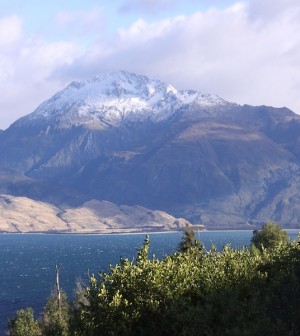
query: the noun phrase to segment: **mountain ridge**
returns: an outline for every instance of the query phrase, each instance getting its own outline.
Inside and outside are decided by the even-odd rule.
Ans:
[[[240,105],[228,102],[214,95],[207,95],[187,90],[181,91],[159,81],[151,81],[145,77],[124,72],[115,72],[82,82],[74,82],[40,105],[33,113],[18,120],[0,135],[0,169],[4,175],[10,172],[15,178],[4,178],[0,184],[0,192],[20,196],[24,196],[57,204],[65,202],[72,206],[77,206],[90,199],[103,200],[130,206],[138,205],[151,209],[160,209],[176,217],[183,217],[194,223],[201,223],[209,227],[255,227],[268,220],[275,220],[287,227],[298,227],[300,215],[299,197],[300,185],[300,117],[288,109],[263,106]],[[91,95],[87,104],[78,91],[84,88],[86,96]],[[102,98],[94,105],[90,103],[98,97]],[[134,100],[134,104],[127,104],[126,98]],[[95,88],[90,90],[90,83],[95,83]],[[147,99],[155,104],[147,103]]]
[[[226,101],[215,95],[205,94],[192,90],[176,90],[172,85],[164,83],[158,80],[151,80],[144,76],[134,74],[123,71],[118,71],[95,76],[88,80],[73,82],[40,105],[35,111],[21,119],[23,122],[41,119],[47,120],[56,117],[67,120],[69,125],[91,124],[100,123],[104,125],[118,126],[125,118],[132,122],[147,120],[154,122],[160,122],[170,117],[177,110],[188,104],[196,104],[200,106],[211,106],[228,104]]]

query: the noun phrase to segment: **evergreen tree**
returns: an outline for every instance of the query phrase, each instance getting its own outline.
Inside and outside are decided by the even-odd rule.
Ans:
[[[42,336],[69,336],[70,311],[69,303],[67,297],[67,296],[63,291],[61,294],[61,300],[60,307],[58,307],[57,297],[57,293],[53,292],[49,298],[44,309],[44,311],[40,320],[40,325],[42,332]]]
[[[184,253],[193,248],[197,248],[201,250],[202,246],[201,242],[197,239],[195,237],[195,231],[193,227],[191,225],[187,224],[186,223],[184,230],[184,235],[183,233],[182,239],[178,247],[178,251]]]

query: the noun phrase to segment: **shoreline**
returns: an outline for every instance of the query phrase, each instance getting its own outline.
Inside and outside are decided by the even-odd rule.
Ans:
[[[184,231],[184,227],[183,229],[158,231],[130,231],[122,230],[114,232],[111,231],[107,232],[88,231],[86,232],[76,232],[54,231],[43,231],[21,232],[0,232],[0,235],[12,234],[21,235],[99,235],[103,236],[112,235],[145,235],[160,234],[164,234],[179,233]],[[228,228],[220,229],[219,227],[216,229],[211,228],[209,229],[195,230],[195,233],[216,232],[224,232],[247,231],[252,231],[256,229],[251,228],[242,228],[238,229],[234,228]],[[300,228],[291,228],[285,229],[284,227],[283,230],[288,231],[298,231],[300,234]]]
[[[103,235],[101,236],[110,235],[125,235],[154,234],[161,234],[178,233],[184,231],[182,230],[170,230],[166,231],[136,231],[128,232],[124,231],[110,232],[97,232],[93,231],[85,232],[76,232],[48,231],[43,231],[21,232],[0,232],[0,235],[12,234],[21,235],[36,235],[34,234],[43,235]]]

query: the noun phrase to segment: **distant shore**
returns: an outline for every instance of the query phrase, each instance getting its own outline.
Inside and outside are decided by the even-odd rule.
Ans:
[[[110,230],[101,230],[67,231],[52,230],[46,231],[40,231],[18,232],[0,231],[0,234],[39,234],[52,235],[50,234],[57,235],[55,234],[64,235],[122,235],[145,234],[163,234],[178,233],[184,231],[184,228],[179,228],[172,230],[144,230],[146,231],[130,229]],[[226,232],[235,231],[252,231],[260,227],[244,227],[238,228],[234,227],[232,228],[228,227],[222,228],[220,226],[216,227],[203,227],[195,226],[195,232],[215,232],[228,231]],[[295,231],[299,230],[300,233],[300,228],[283,228],[284,230],[289,231]]]
[[[165,234],[178,232],[182,232],[184,230],[177,230],[157,231],[128,231],[122,230],[120,231],[109,231],[105,232],[101,231],[102,232],[96,231],[83,231],[85,232],[79,231],[74,232],[60,231],[41,231],[21,232],[0,232],[0,234],[25,234],[23,235],[30,234],[39,234],[52,235],[50,234],[57,235],[55,234],[64,235],[126,235],[131,234],[129,235],[136,234]]]

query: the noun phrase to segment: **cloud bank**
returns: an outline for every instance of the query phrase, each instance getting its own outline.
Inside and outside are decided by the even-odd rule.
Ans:
[[[106,37],[95,19],[92,42],[85,46],[74,38],[52,42],[39,38],[29,39],[23,36],[21,19],[15,16],[0,19],[0,44],[1,48],[0,63],[0,88],[2,95],[0,102],[0,125],[7,125],[17,117],[30,112],[43,100],[72,80],[86,78],[99,72],[120,69],[128,70],[166,81],[178,88],[190,88],[217,94],[230,101],[259,105],[287,106],[300,114],[300,2],[293,0],[255,0],[246,2],[238,2],[224,9],[211,9],[196,12],[187,16],[168,17],[160,20],[147,20],[141,17],[126,28],[120,28],[113,34]],[[62,26],[79,19],[78,14],[60,13],[57,18]],[[135,1],[145,8],[156,1]],[[11,33],[9,37],[5,32],[8,26]],[[161,4],[167,7],[168,0]],[[86,12],[83,20],[88,17]]]

